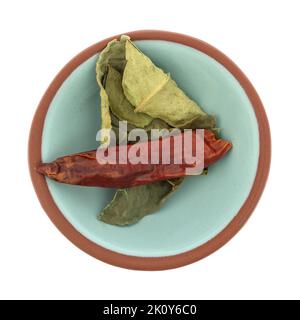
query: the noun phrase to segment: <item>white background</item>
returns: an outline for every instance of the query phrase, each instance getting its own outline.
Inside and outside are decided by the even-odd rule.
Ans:
[[[300,36],[299,1],[154,1],[12,1],[1,1],[0,8],[0,127],[1,133],[0,162],[0,298],[38,298],[147,299],[156,298],[160,299],[261,298],[300,298],[300,196],[299,191],[300,79]],[[89,256],[75,247],[55,228],[41,208],[30,181],[27,165],[27,141],[32,118],[40,98],[55,75],[74,55],[95,42],[115,34],[138,29],[159,29],[180,32],[200,38],[214,45],[235,61],[251,80],[262,98],[270,121],[273,146],[271,170],[267,186],[258,207],[245,227],[223,248],[204,260],[179,269],[159,272],[142,272],[126,270],[108,265]]]

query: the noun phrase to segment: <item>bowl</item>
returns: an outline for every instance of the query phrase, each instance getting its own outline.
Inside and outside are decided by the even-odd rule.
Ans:
[[[63,155],[97,148],[96,134],[100,127],[99,90],[95,76],[95,65],[99,52],[104,49],[108,42],[120,35],[98,42],[77,55],[57,75],[42,98],[33,120],[29,141],[29,165],[32,181],[40,203],[51,220],[64,235],[79,248],[94,257],[110,264],[126,268],[142,270],[161,270],[179,267],[196,261],[209,255],[229,241],[242,227],[253,211],[263,191],[270,167],[271,147],[269,125],[261,100],[249,80],[231,60],[218,50],[205,42],[185,35],[170,32],[145,30],[127,33],[139,48],[153,60],[157,65],[170,74],[182,89],[209,113],[216,115],[222,138],[230,140],[233,144],[233,148],[227,156],[211,167],[207,176],[188,177],[173,197],[169,199],[159,211],[146,217],[136,224],[126,227],[119,227],[106,224],[97,220],[97,215],[113,196],[114,190],[110,189],[65,185],[49,180],[36,172],[35,167],[40,161],[49,162]]]

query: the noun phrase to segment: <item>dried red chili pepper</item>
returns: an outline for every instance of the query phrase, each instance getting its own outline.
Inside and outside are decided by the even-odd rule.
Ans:
[[[184,149],[179,151],[176,147],[170,148],[170,163],[166,164],[162,163],[162,152],[164,137],[158,140],[159,159],[158,164],[154,164],[150,163],[150,157],[148,164],[135,164],[129,163],[123,164],[119,163],[113,164],[109,163],[103,164],[98,163],[96,155],[97,150],[68,155],[60,158],[50,163],[40,164],[37,168],[38,172],[45,175],[50,178],[62,183],[78,185],[103,187],[114,188],[123,188],[152,183],[156,181],[178,178],[187,175],[186,169],[195,167],[195,163],[189,164],[185,162],[178,164],[174,163],[175,156]],[[208,130],[204,130],[204,167],[207,167],[215,162],[227,153],[233,145],[229,142],[221,139],[216,139],[214,133]],[[136,145],[121,145],[108,148],[115,148],[117,158],[123,153],[129,154],[130,148]],[[149,157],[151,156],[151,141],[139,142],[139,149],[147,148]],[[193,130],[192,135],[193,146],[196,142],[196,134]]]

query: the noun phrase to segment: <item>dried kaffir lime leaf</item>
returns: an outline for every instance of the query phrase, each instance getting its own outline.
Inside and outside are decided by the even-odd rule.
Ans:
[[[140,112],[148,114],[153,118],[158,118],[163,120],[173,127],[180,128],[213,128],[215,125],[215,118],[205,112],[178,87],[174,80],[160,68],[156,67],[150,59],[134,46],[134,44],[128,39],[125,44],[125,55],[127,62],[124,70],[122,82],[125,96],[135,108],[135,112]]]
[[[145,216],[158,210],[170,194],[176,190],[183,180],[184,179],[175,179],[171,181],[161,181],[150,184],[129,188],[117,190],[112,201],[107,205],[99,215],[98,218],[105,223],[122,226],[134,224],[135,223]]]
[[[131,104],[127,99],[124,94],[122,86],[122,77],[120,73],[115,69],[109,65],[105,85],[105,90],[107,94],[109,101],[109,106],[112,113],[120,120],[125,120],[129,123],[137,127],[142,128],[148,125],[152,122],[152,118],[146,114],[140,113],[135,113],[134,108]]]

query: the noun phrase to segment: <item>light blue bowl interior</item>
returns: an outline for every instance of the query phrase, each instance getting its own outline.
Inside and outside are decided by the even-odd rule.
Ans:
[[[235,216],[248,196],[256,174],[259,151],[259,136],[257,122],[251,103],[237,80],[219,63],[207,55],[187,46],[167,41],[146,40],[136,42],[137,46],[159,66],[171,75],[182,89],[208,112],[216,115],[222,137],[231,141],[234,147],[226,157],[210,168],[208,176],[197,176],[186,178],[182,186],[165,204],[158,212],[148,216],[133,226],[123,227],[112,226],[97,220],[96,216],[113,197],[115,190],[66,185],[47,180],[48,186],[54,200],[65,217],[79,232],[92,241],[104,247],[120,253],[143,257],[166,256],[181,253],[197,247],[217,235]],[[95,79],[95,65],[97,56],[93,56],[77,68],[66,80],[57,92],[49,108],[45,121],[42,139],[42,160],[48,162],[64,155],[98,148],[96,134],[100,126],[99,89]]]

